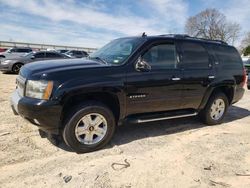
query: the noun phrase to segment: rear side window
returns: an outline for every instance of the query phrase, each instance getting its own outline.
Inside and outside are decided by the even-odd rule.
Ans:
[[[182,67],[185,69],[205,69],[209,68],[209,56],[206,49],[200,44],[191,42],[184,42],[181,44],[182,52]]]
[[[231,67],[235,65],[241,65],[242,63],[241,58],[238,52],[234,47],[228,46],[223,46],[215,45],[214,44],[213,49],[218,59],[220,64],[223,66],[229,66]]]
[[[171,69],[176,68],[176,54],[175,45],[173,44],[158,44],[160,45],[156,45],[151,48],[142,56],[143,60],[144,60],[152,66],[152,69]]]
[[[61,55],[56,53],[46,52],[46,57],[49,58],[58,58],[63,57]]]

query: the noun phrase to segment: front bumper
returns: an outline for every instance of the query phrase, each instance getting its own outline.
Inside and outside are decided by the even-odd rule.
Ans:
[[[33,124],[37,126],[41,129],[47,132],[55,134],[59,134],[59,130],[61,122],[61,113],[62,109],[61,105],[59,105],[58,101],[48,101],[30,98],[26,97],[21,97],[18,93],[16,89],[11,96],[11,107],[15,115],[19,115],[26,119]]]
[[[4,72],[7,71],[5,72],[10,71],[11,71],[12,67],[8,64],[1,64],[0,62],[0,71]]]

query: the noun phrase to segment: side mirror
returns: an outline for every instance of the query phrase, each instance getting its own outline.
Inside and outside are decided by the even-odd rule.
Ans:
[[[146,61],[145,62],[141,56],[140,56],[137,61],[135,67],[136,70],[138,71],[145,72],[149,72],[151,69],[151,65],[149,65]]]
[[[35,56],[31,56],[31,59],[35,59]]]

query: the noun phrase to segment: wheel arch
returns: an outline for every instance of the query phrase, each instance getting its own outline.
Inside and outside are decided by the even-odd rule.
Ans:
[[[208,89],[205,96],[204,96],[200,106],[199,107],[200,110],[204,108],[205,108],[206,105],[208,101],[211,96],[218,92],[220,92],[224,93],[227,97],[229,105],[231,105],[233,100],[234,94],[234,86],[232,85],[218,85],[218,86],[211,88]]]
[[[92,92],[77,94],[68,96],[63,99],[63,105],[61,119],[62,121],[66,118],[68,113],[75,107],[85,103],[85,102],[92,101],[98,102],[103,104],[109,108],[113,113],[115,117],[115,118],[117,122],[120,118],[121,114],[121,104],[119,98],[116,94],[109,92],[105,91],[107,92]]]

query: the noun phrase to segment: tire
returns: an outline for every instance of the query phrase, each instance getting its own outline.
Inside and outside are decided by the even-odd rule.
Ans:
[[[116,122],[113,114],[110,109],[101,103],[95,102],[88,102],[83,105],[73,108],[70,112],[68,117],[65,122],[65,124],[62,135],[63,135],[63,139],[68,146],[73,150],[78,153],[84,153],[94,151],[99,149],[103,147],[110,141],[113,136],[116,126]]]
[[[23,65],[22,63],[17,63],[13,65],[12,68],[12,72],[16,74],[18,74],[20,70]]]
[[[224,93],[220,92],[216,92],[218,93],[214,93],[209,99],[205,107],[200,113],[200,118],[202,121],[203,122],[208,125],[214,125],[219,124],[223,122],[223,119],[227,111],[229,104],[227,96]],[[222,107],[224,106],[224,108]],[[224,102],[224,105],[223,104]]]

